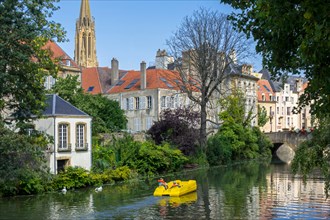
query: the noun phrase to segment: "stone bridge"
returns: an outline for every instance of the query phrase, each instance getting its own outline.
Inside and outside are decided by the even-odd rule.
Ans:
[[[277,132],[265,133],[270,139],[272,142],[274,146],[273,151],[283,162],[290,163],[294,156],[297,148],[302,142],[311,138],[311,133],[303,132],[296,132],[285,131],[281,132]]]

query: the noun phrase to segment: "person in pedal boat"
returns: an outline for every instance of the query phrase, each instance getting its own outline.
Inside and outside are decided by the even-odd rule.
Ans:
[[[166,189],[168,188],[167,183],[162,179],[164,178],[161,178],[158,180],[159,186],[164,186],[165,190]]]

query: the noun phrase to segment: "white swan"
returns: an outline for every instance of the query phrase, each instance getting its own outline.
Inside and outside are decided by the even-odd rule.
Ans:
[[[67,191],[66,187],[65,187],[61,190],[61,191],[64,195]]]
[[[101,186],[96,188],[95,187],[95,192],[101,192],[103,189],[103,187]]]

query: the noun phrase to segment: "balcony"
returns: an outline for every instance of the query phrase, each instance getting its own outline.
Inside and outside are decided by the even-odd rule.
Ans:
[[[76,143],[75,150],[76,151],[88,151],[88,143],[84,143],[82,144]]]
[[[58,150],[58,152],[71,152],[71,144],[59,144],[57,148]]]

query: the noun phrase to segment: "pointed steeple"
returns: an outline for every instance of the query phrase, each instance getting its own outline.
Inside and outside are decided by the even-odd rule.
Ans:
[[[91,19],[90,7],[89,0],[82,0],[81,3],[80,13],[80,17],[79,18],[80,22],[83,22],[83,18],[90,19]]]
[[[95,27],[95,23],[94,19],[91,15],[89,0],[81,0],[80,16],[77,20],[76,25],[75,48],[75,54],[74,59],[77,63],[79,65],[83,67],[94,67],[98,66],[98,63],[96,53],[96,46]]]

